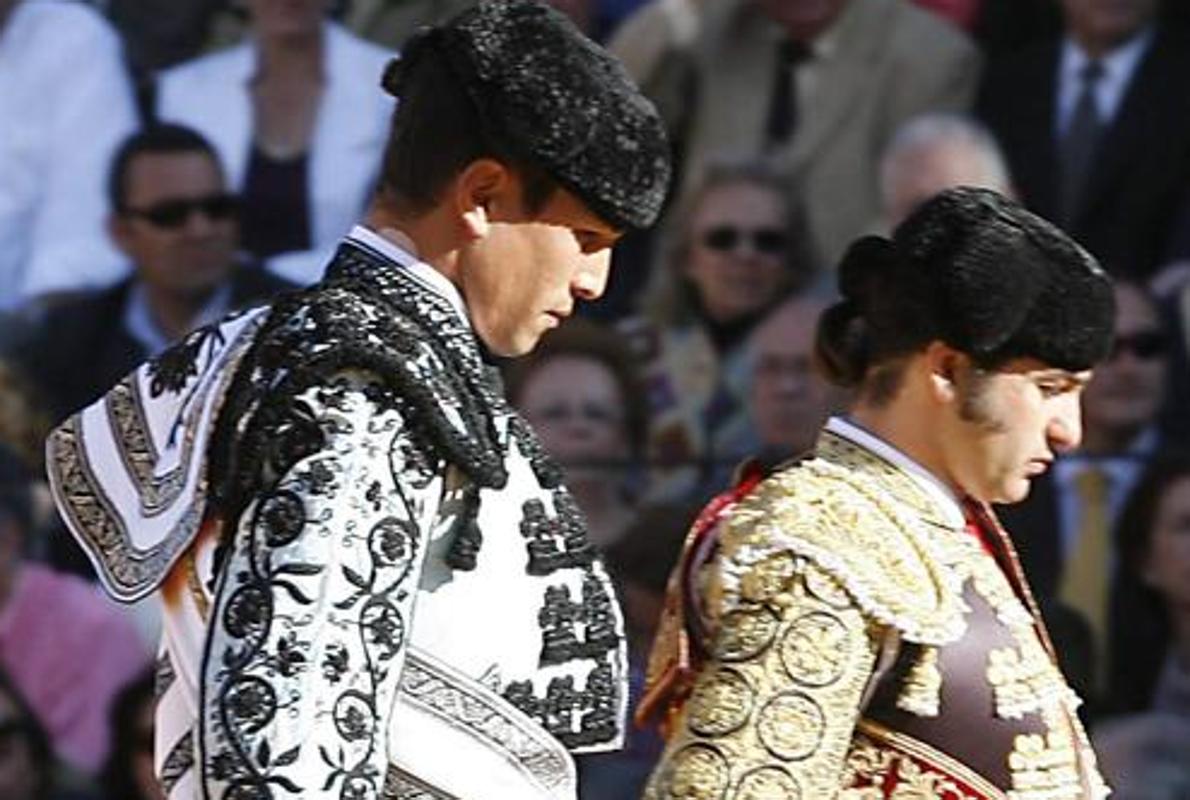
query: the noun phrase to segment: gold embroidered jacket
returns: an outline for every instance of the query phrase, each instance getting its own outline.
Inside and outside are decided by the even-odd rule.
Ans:
[[[822,435],[814,458],[773,474],[727,510],[717,527],[717,555],[698,576],[676,574],[651,666],[646,711],[667,711],[669,745],[648,786],[644,800],[717,800],[922,798],[1028,800],[1096,800],[1107,795],[1076,712],[1079,701],[1060,674],[1007,538],[999,529],[992,555],[975,536],[946,523],[937,502],[904,470],[829,430]],[[682,666],[700,645],[705,654],[684,684]],[[706,549],[706,541],[692,541],[690,550]]]

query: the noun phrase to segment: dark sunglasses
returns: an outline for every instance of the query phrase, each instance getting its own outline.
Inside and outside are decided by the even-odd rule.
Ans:
[[[155,226],[166,229],[175,229],[185,225],[193,213],[200,212],[213,221],[224,221],[232,218],[238,213],[239,205],[237,197],[231,194],[217,194],[205,197],[190,199],[166,200],[143,209],[128,208],[124,211],[126,215],[143,218]]]
[[[717,226],[704,231],[701,242],[710,249],[721,252],[735,251],[745,239],[749,239],[754,252],[764,255],[781,255],[787,250],[789,239],[785,232],[775,228],[759,228],[751,230],[745,230],[732,226]]]
[[[1124,336],[1119,336],[1114,340],[1111,358],[1116,358],[1123,352],[1127,351],[1139,360],[1148,360],[1162,356],[1167,352],[1168,343],[1164,334],[1156,331],[1146,331]]]

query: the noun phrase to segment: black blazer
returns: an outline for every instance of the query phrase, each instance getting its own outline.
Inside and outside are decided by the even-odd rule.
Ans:
[[[1153,273],[1165,257],[1175,220],[1190,187],[1190,93],[1185,89],[1190,78],[1190,42],[1179,33],[1159,30],[1136,70],[1096,156],[1083,203],[1069,231],[1101,260],[1110,272],[1144,279]],[[1028,207],[1051,220],[1057,217],[1059,181],[1055,128],[1058,69],[1061,50],[1060,41],[1050,41],[993,64],[985,76],[977,104],[978,112],[1004,148],[1017,189]]]
[[[124,308],[135,279],[129,278],[109,288],[86,292],[50,307],[36,326],[34,333],[13,355],[18,364],[33,382],[56,423],[93,402],[115,383],[145,360],[147,355],[142,345],[127,333],[123,325]],[[266,301],[274,295],[296,286],[258,267],[241,266],[232,275],[231,308],[236,309]]]

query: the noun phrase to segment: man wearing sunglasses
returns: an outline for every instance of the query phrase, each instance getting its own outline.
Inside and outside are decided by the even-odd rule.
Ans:
[[[605,289],[611,248],[623,231],[652,224],[668,191],[669,151],[660,119],[617,63],[551,6],[532,0],[481,0],[474,8],[413,38],[382,76],[383,86],[398,98],[377,192],[364,221],[344,239],[320,284],[197,332],[133,374],[50,436],[46,451],[54,499],[112,595],[131,601],[160,587],[165,607],[156,763],[169,799],[254,797],[574,800],[576,777],[572,754],[617,749],[623,741],[628,692],[624,628],[613,589],[559,468],[504,398],[493,358],[526,355],[542,335]]]
[[[121,377],[192,330],[222,318],[228,311],[261,302],[291,285],[240,256],[236,198],[228,192],[221,167],[211,146],[199,133],[177,125],[158,125],[132,135],[121,144],[114,157],[108,175],[109,234],[130,265],[130,275],[112,287],[52,300],[30,341],[14,353],[44,394],[57,421],[91,403]]]

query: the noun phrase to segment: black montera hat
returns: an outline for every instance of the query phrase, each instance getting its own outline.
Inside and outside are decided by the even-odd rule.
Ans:
[[[1015,357],[1034,357],[1051,366],[1076,371],[1088,369],[1108,355],[1113,340],[1114,296],[1110,279],[1089,253],[1056,227],[994,191],[964,187],[943,192],[925,203],[898,227],[891,240],[868,236],[852,244],[840,267],[840,291],[867,327],[872,356],[904,353],[937,338],[970,355],[980,364],[998,364]]]
[[[484,0],[440,26],[423,30],[407,44],[402,59],[392,62],[384,77],[384,88],[400,98],[406,68],[431,48],[443,54],[474,104],[489,136],[512,156],[540,166],[608,222],[619,228],[644,228],[654,223],[665,199],[671,172],[670,151],[661,119],[652,104],[638,90],[618,61],[579,31],[567,17],[547,5],[531,0]]]

